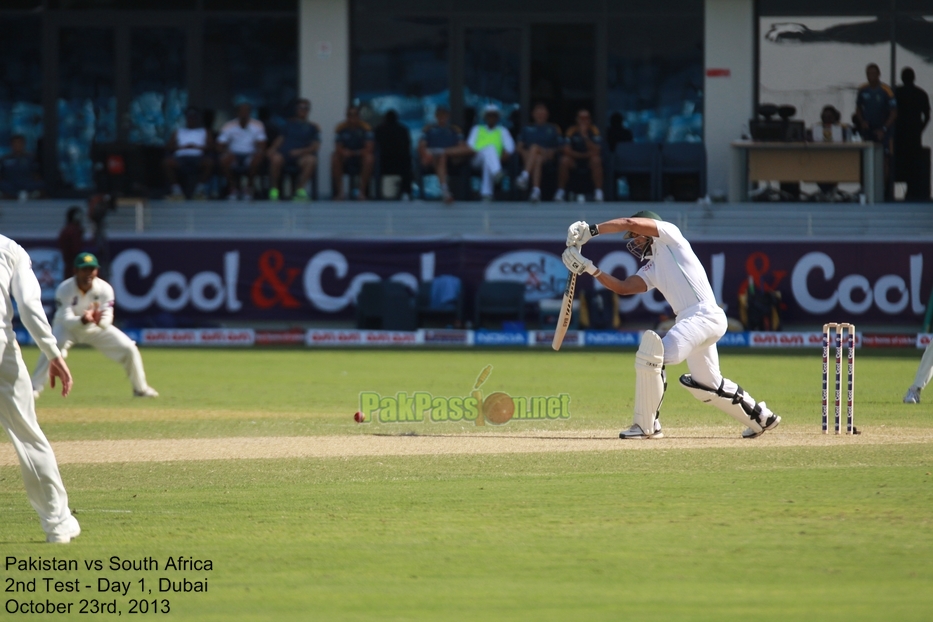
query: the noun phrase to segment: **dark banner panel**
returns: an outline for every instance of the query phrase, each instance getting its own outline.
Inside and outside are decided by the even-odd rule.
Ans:
[[[394,279],[414,289],[438,275],[451,274],[462,278],[469,302],[482,280],[514,280],[526,284],[526,299],[531,305],[544,298],[560,298],[567,273],[560,260],[562,243],[523,241],[396,241],[196,240],[143,239],[111,241],[109,251],[110,261],[105,278],[114,286],[120,316],[142,320],[161,318],[161,323],[207,323],[227,320],[308,321],[354,317],[356,295],[367,280]],[[737,316],[737,295],[752,280],[757,288],[781,292],[786,322],[830,321],[920,323],[933,285],[933,244],[799,241],[754,243],[698,242],[693,247],[706,267],[717,298],[731,316]],[[583,251],[604,270],[622,279],[636,272],[639,264],[620,241],[592,241]],[[26,240],[23,245],[29,250],[48,297],[61,277],[61,259],[52,240]],[[655,319],[669,310],[656,291],[620,300],[623,316],[633,320]],[[585,276],[578,287],[592,288],[593,280]]]

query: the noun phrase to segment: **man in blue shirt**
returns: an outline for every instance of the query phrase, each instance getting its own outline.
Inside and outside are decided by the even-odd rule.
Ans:
[[[312,106],[308,99],[303,98],[296,101],[294,116],[287,120],[281,129],[281,133],[273,142],[269,150],[271,188],[269,192],[269,200],[278,200],[280,195],[279,184],[283,169],[299,171],[293,199],[297,201],[305,201],[309,199],[308,185],[317,165],[317,154],[320,144],[320,127],[307,119]]]
[[[436,123],[425,125],[422,130],[422,136],[418,143],[418,149],[419,161],[423,172],[435,172],[441,187],[444,202],[450,204],[454,200],[448,184],[448,168],[463,163],[473,152],[466,146],[462,132],[458,126],[450,124],[450,112],[445,106],[437,106],[435,113]]]
[[[361,119],[359,106],[352,105],[347,108],[347,119],[336,127],[336,148],[332,157],[332,171],[334,194],[334,200],[344,200],[342,177],[345,172],[350,174],[359,173],[360,179],[358,200],[366,200],[371,175],[374,163],[374,135],[371,127]]]
[[[897,103],[892,88],[880,81],[880,68],[872,62],[866,68],[867,83],[858,88],[855,118],[862,137],[882,145],[885,153],[884,161],[885,193],[887,201],[893,199],[893,187],[891,187],[890,158],[893,147],[893,128],[897,118]]]
[[[523,128],[520,135],[517,148],[524,165],[524,169],[516,181],[519,188],[524,190],[528,186],[529,176],[532,182],[532,191],[529,198],[533,202],[540,202],[541,194],[540,187],[542,166],[552,160],[563,142],[561,129],[556,125],[548,122],[549,112],[547,107],[542,101],[533,106],[532,117],[534,123]]]
[[[563,201],[565,196],[565,189],[569,179],[570,171],[579,167],[589,167],[594,187],[594,197],[597,202],[602,202],[604,198],[602,189],[603,181],[601,150],[602,139],[598,130],[592,123],[592,117],[588,110],[580,109],[576,118],[577,123],[568,129],[566,134],[559,168],[558,189],[554,197],[554,201]]]

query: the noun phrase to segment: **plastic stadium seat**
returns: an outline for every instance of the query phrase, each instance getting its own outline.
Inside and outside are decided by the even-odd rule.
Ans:
[[[375,329],[405,331],[412,331],[417,329],[417,316],[414,297],[404,284],[392,281],[366,282],[361,289],[357,299],[356,320],[358,329]]]
[[[624,142],[617,144],[612,156],[612,168],[613,174],[611,188],[615,189],[615,179],[622,176],[628,177],[630,187],[637,187],[632,182],[631,177],[636,176],[647,177],[647,196],[633,196],[632,200],[645,200],[656,201],[661,199],[660,147],[659,143],[644,143]]]
[[[430,281],[424,282],[420,285],[416,304],[419,326],[423,325],[426,319],[433,319],[443,321],[450,318],[458,327],[462,324],[463,316],[463,289],[461,280],[457,277],[449,275],[441,275]]]
[[[690,200],[694,201],[706,195],[706,152],[704,143],[666,143],[662,145],[661,154],[661,171],[664,196],[670,195],[679,200]]]
[[[478,328],[482,326],[483,317],[489,315],[508,318],[523,322],[525,314],[525,287],[523,283],[508,281],[484,281],[480,285],[476,295],[475,312],[475,327]]]

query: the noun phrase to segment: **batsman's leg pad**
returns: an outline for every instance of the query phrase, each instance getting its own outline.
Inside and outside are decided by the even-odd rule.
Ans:
[[[659,412],[666,387],[663,358],[664,348],[661,339],[655,332],[648,330],[643,334],[635,361],[636,381],[634,407],[634,423],[640,426],[645,432],[650,433],[654,430],[655,421],[659,416]]]
[[[705,387],[694,381],[690,374],[684,374],[680,379],[680,383],[695,397],[702,402],[711,404],[745,425],[757,436],[774,425],[780,419],[762,402],[758,403],[738,385],[730,380],[724,378],[717,389],[712,389]]]

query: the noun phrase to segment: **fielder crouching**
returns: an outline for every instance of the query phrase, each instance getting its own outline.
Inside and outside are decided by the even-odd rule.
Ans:
[[[696,398],[717,407],[747,427],[741,435],[745,438],[755,438],[779,425],[781,418],[770,411],[764,402],[757,402],[737,384],[721,375],[716,344],[727,330],[727,317],[717,304],[704,268],[679,229],[650,211],[642,211],[629,218],[620,218],[593,226],[580,220],[569,227],[563,262],[575,274],[589,273],[608,289],[622,295],[635,295],[657,287],[676,313],[676,323],[663,339],[650,329],[643,334],[635,361],[636,377],[634,419],[633,425],[619,434],[622,439],[663,438],[663,433],[659,419],[660,409],[666,387],[665,366],[686,361],[691,372],[680,377],[680,383]],[[641,261],[647,261],[638,272],[622,281],[601,271],[580,253],[579,247],[598,234],[625,232],[629,250]]]
[[[56,309],[52,329],[63,357],[74,344],[89,344],[109,358],[121,364],[126,372],[133,387],[134,397],[157,397],[158,393],[148,386],[141,357],[135,342],[113,325],[114,303],[114,291],[111,285],[97,277],[99,264],[96,257],[89,253],[80,253],[75,260],[75,276],[63,281],[56,290]],[[32,384],[35,397],[38,398],[48,379],[49,361],[45,355],[41,354],[32,375]]]

